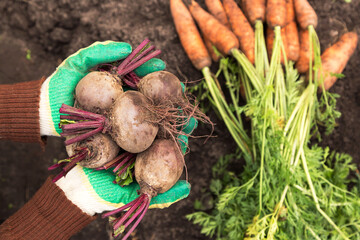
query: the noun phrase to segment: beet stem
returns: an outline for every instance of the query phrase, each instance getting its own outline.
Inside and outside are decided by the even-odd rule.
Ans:
[[[161,53],[161,50],[157,50],[153,52],[144,57],[135,63],[130,66],[127,66],[127,67],[123,69],[118,71],[118,74],[123,76],[124,75],[125,75],[132,71],[143,64],[149,60],[153,58]]]
[[[63,162],[57,165],[62,166],[60,165],[66,164],[65,166],[62,170],[52,181],[54,182],[58,181],[61,177],[65,176],[72,168],[76,166],[76,164],[82,160],[87,156],[89,152],[87,148],[85,148],[80,151],[72,156],[64,160],[70,160],[70,162],[68,163]],[[50,171],[50,168],[56,165],[56,164],[48,168]]]
[[[131,72],[126,75],[131,82],[132,82],[137,86],[141,79],[132,71],[133,72]]]
[[[135,84],[132,79],[126,75],[126,76],[122,78],[124,79],[122,79],[125,84],[130,87],[134,89],[138,89],[137,88],[136,82]],[[131,79],[128,79],[129,78]]]
[[[124,159],[124,155],[122,154],[118,156],[111,161],[107,163],[103,166],[103,169],[108,169],[112,167],[115,167],[118,161],[120,161],[123,157]]]
[[[85,159],[89,152],[87,149],[84,149],[75,154],[71,157],[71,162],[68,163],[63,169],[64,172],[65,170],[65,174],[71,170],[76,164],[84,159]]]
[[[79,109],[70,106],[65,104],[62,104],[61,108],[59,110],[60,113],[69,114],[75,116],[81,117],[87,119],[100,120],[98,119],[104,120],[105,118],[104,116],[97,114],[89,112]]]
[[[129,155],[125,157],[116,167],[113,171],[114,173],[118,171],[124,164],[134,157],[133,155]]]
[[[141,203],[142,203],[143,199],[139,199],[141,198],[139,197],[137,202],[121,217],[119,221],[118,221],[114,224],[113,229],[117,229],[123,225],[124,221],[136,210]]]
[[[103,168],[105,169],[109,169],[109,168],[117,166],[118,162],[120,161],[129,155],[130,155],[133,153],[125,152],[121,154],[109,162],[104,165]]]
[[[149,47],[140,53],[139,55],[132,59],[126,67],[131,66],[129,65],[133,64],[143,57],[147,54],[154,49],[155,49],[155,46],[151,46]]]
[[[66,146],[74,143],[77,142],[81,141],[98,133],[102,131],[104,129],[102,126],[98,128],[88,132],[75,137],[67,140],[64,142]]]
[[[137,198],[125,205],[119,208],[109,212],[102,215],[102,218],[105,218],[118,213],[128,208],[133,206],[136,202],[143,198],[142,196],[141,196]]]
[[[147,197],[145,201],[146,204],[144,209],[142,213],[135,223],[133,225],[129,231],[127,233],[122,239],[122,240],[126,240],[135,229],[143,218],[147,211],[149,207],[150,201],[151,200]]]
[[[54,183],[58,181],[58,180],[64,176],[65,176],[65,172],[63,171],[61,171],[57,176],[52,179],[52,183],[53,181]]]
[[[49,171],[56,169],[66,164],[66,162],[61,162],[63,163],[57,163],[53,165],[52,165],[49,167],[48,168]]]
[[[74,120],[79,121],[86,120],[86,118],[77,116],[67,115],[60,115],[60,119],[69,120]]]
[[[98,128],[104,125],[104,123],[103,122],[95,121],[85,121],[83,122],[73,123],[64,125],[61,127],[63,131],[72,130],[77,130],[93,128]]]
[[[150,42],[150,40],[149,39],[145,39],[136,49],[134,49],[130,55],[121,63],[117,69],[117,71],[119,71],[126,67],[131,60]]]
[[[138,209],[133,215],[124,225],[124,229],[130,225],[134,220],[138,216],[141,214],[145,207],[147,202],[145,201],[144,200]]]
[[[83,134],[89,132],[89,131],[88,129],[84,129],[82,130],[72,131],[68,131],[60,133],[61,138],[62,137],[74,135]]]
[[[120,176],[126,171],[127,171],[127,170],[131,164],[135,161],[135,158],[133,157],[128,158],[131,159],[128,163],[117,175]]]

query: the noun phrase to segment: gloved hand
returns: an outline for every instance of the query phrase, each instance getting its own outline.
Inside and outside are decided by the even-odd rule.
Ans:
[[[64,177],[58,180],[56,184],[64,191],[67,198],[80,208],[84,212],[90,215],[92,215],[106,211],[114,210],[128,203],[138,197],[137,190],[139,190],[139,185],[135,182],[127,186],[122,187],[113,183],[115,176],[111,170],[106,170],[96,171],[92,169],[84,168],[78,165]],[[190,191],[190,184],[183,180],[179,180],[171,189],[164,193],[158,195],[151,199],[150,208],[165,208],[178,201],[187,197]],[[185,134],[190,134],[197,125],[197,121],[193,118],[184,128],[183,130]],[[187,142],[187,138],[184,134],[177,137],[183,152],[186,152]],[[186,144],[181,142],[185,140]]]
[[[41,133],[44,135],[51,135],[58,136],[61,132],[58,126],[60,118],[59,109],[62,103],[69,105],[73,105],[74,101],[74,90],[78,82],[82,78],[88,73],[91,68],[99,64],[112,62],[126,58],[131,52],[131,46],[126,43],[122,43],[108,41],[104,42],[97,42],[86,48],[81,49],[77,52],[66,59],[48,79],[43,84],[41,89],[40,110]],[[70,200],[87,214],[92,215],[116,209],[137,198],[138,183],[133,183],[125,187],[121,187],[113,183],[115,176],[111,170],[96,171],[78,166],[77,166],[55,183],[64,191],[66,196]],[[185,181],[178,181],[170,190],[153,198],[150,207],[155,208],[164,208],[188,196],[190,189],[190,184]],[[165,69],[165,63],[159,59],[152,59],[135,70],[136,74],[141,77],[152,72],[163,70]],[[184,134],[189,134],[197,127],[197,121],[192,117],[183,129]],[[177,137],[184,154],[187,148],[188,138],[186,135],[181,135]]]
[[[40,131],[41,135],[52,136],[60,136],[61,131],[59,128],[59,109],[63,103],[72,106],[74,102],[74,91],[77,84],[85,75],[89,73],[90,69],[99,64],[108,63],[124,59],[130,54],[132,50],[130,44],[121,42],[106,41],[104,42],[96,42],[93,44],[76,52],[63,61],[52,75],[46,79],[41,88],[40,97]],[[152,72],[157,71],[164,70],[166,65],[162,60],[154,58],[139,67],[135,71],[136,74],[141,77]]]

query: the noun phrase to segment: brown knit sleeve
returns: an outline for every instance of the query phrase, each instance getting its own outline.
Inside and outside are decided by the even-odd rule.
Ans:
[[[40,95],[40,89],[42,84],[45,79],[44,78],[34,81],[12,84],[0,85],[0,139],[5,139],[22,142],[38,142],[44,145],[44,141],[40,135],[39,107]]]
[[[0,226],[0,239],[13,240],[35,240],[47,240],[51,239],[58,240],[70,239],[69,238],[91,222],[96,219],[96,216],[90,216],[84,213],[68,199],[66,197],[63,191],[54,184],[49,177],[41,188],[37,192],[30,201],[25,204],[24,206],[8,219]]]

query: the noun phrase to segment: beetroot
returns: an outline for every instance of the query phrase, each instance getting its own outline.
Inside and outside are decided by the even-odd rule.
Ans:
[[[81,79],[77,85],[75,90],[76,104],[79,108],[95,113],[105,113],[108,111],[115,101],[123,92],[120,79],[116,75],[105,72],[93,71],[95,72],[91,72]]]
[[[159,139],[154,141],[150,148],[143,152],[138,154],[135,163],[135,177],[140,186],[139,192],[140,196],[136,199],[120,208],[103,215],[104,218],[120,212],[126,209],[129,209],[124,215],[113,222],[113,227],[118,236],[118,229],[124,230],[128,226],[137,218],[136,222],[132,226],[123,238],[125,240],[137,226],[145,214],[149,206],[151,199],[159,193],[167,192],[177,181],[180,177],[182,173],[184,165],[184,159],[177,144],[173,140]],[[130,219],[125,223],[126,219],[130,217]]]
[[[86,148],[89,152],[87,156],[78,163],[82,166],[89,168],[98,168],[115,159],[120,149],[116,143],[111,139],[111,137],[106,134],[99,133],[83,141],[79,142],[66,146],[66,150],[69,156],[73,156],[79,152],[79,150]]]
[[[138,85],[139,91],[152,100],[156,104],[164,102],[169,101],[173,103],[178,103],[183,101],[183,96],[181,83],[179,79],[173,74],[169,72],[165,71],[159,71],[157,72],[151,73],[147,75],[141,79]]]
[[[84,167],[93,168],[98,168],[113,160],[117,155],[120,149],[112,139],[107,135],[100,133],[90,137],[86,140],[69,145],[66,148],[69,157],[49,167],[48,170],[52,170],[62,166],[62,170],[53,180],[54,183],[59,179],[64,176],[74,167],[78,164]]]
[[[158,126],[156,123],[156,115],[149,110],[151,107],[151,103],[142,93],[135,91],[127,91],[118,98],[111,110],[109,118],[111,129],[110,134],[117,144],[123,149],[132,153],[137,153],[145,150],[153,143],[158,131]]]

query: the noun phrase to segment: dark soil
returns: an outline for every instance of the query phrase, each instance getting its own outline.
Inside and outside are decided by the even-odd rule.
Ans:
[[[51,74],[62,60],[80,48],[85,47],[95,41],[110,40],[130,42],[134,47],[146,37],[153,41],[163,52],[161,57],[167,64],[169,71],[193,81],[201,78],[201,74],[192,67],[181,46],[172,21],[167,0],[118,1],[104,0],[73,1],[67,0],[0,0],[0,80],[2,84],[29,81]],[[208,186],[211,178],[211,167],[222,154],[234,152],[236,147],[225,127],[211,111],[210,116],[216,124],[215,138],[211,138],[204,146],[204,139],[190,139],[191,152],[187,156],[187,164],[192,191],[188,198],[173,205],[169,209],[149,211],[136,231],[134,239],[189,239],[208,239],[200,233],[200,228],[187,221],[185,215],[192,212],[194,200],[201,196],[201,192]],[[61,138],[49,138],[44,152],[37,144],[24,144],[0,141],[0,218],[1,222],[19,209],[37,191],[49,174],[47,168],[55,158],[60,159],[67,157]],[[339,125],[331,136],[324,136],[324,143],[335,150],[348,153],[354,157],[354,161],[360,166],[360,150],[359,146],[360,135],[360,53],[359,47],[344,71],[346,77],[338,81],[330,91],[341,94],[337,107],[343,114],[339,121]],[[319,16],[319,25],[317,30],[323,49],[336,41],[340,35],[349,30],[360,30],[360,0],[353,0],[349,5],[342,0],[328,0],[316,1],[311,1]],[[70,239],[109,239],[108,233],[105,229],[107,224],[105,220],[99,218]],[[209,128],[200,126],[196,133],[200,135],[209,133]]]

